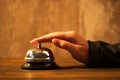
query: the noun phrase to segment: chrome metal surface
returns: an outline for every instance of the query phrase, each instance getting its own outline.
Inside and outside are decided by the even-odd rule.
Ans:
[[[50,49],[41,47],[41,43],[38,43],[37,48],[35,49],[28,50],[25,58],[25,62],[48,62],[48,63],[53,61],[54,59],[54,57],[52,51]]]

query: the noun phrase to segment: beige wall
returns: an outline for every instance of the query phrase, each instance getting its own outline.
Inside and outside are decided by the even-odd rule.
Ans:
[[[101,40],[106,41],[112,43],[114,43],[120,41],[120,9],[119,11],[120,7],[120,0],[80,0],[79,5],[80,5],[79,12],[80,13],[79,20],[81,26],[78,27],[84,27],[81,29],[85,29],[83,30],[82,30],[84,35],[85,35],[87,39],[94,40]]]
[[[120,5],[120,0],[0,0],[0,57],[6,57],[23,58],[25,55],[27,50],[33,48],[31,47],[35,47],[29,43],[30,40],[34,38],[51,32],[58,31],[63,31],[74,30],[78,32],[87,39],[92,40],[101,40],[113,43],[120,41],[120,36],[119,38],[120,30],[120,9],[119,11]],[[55,46],[51,44],[46,43],[44,46],[50,48],[54,53],[56,58],[59,59],[71,59],[70,55],[67,51],[60,49]]]

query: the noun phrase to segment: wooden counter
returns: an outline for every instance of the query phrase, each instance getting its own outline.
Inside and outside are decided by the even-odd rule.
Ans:
[[[120,80],[120,68],[86,68],[83,64],[76,62],[78,61],[71,60],[67,60],[63,62],[64,61],[57,61],[57,62],[60,67],[59,69],[51,70],[25,70],[21,69],[21,66],[23,63],[24,62],[23,59],[0,59],[0,80],[7,80],[5,79],[12,80],[34,80],[32,79],[37,80],[35,79],[40,80],[67,80],[65,79],[74,80],[103,80]]]

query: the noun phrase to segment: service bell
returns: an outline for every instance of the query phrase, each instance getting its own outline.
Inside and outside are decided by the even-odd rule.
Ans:
[[[41,43],[38,43],[37,48],[33,49],[27,51],[27,53],[25,57],[25,62],[22,66],[22,69],[53,69],[58,68],[58,67],[55,62],[54,60],[55,60],[54,56],[51,50],[47,48],[41,46]]]

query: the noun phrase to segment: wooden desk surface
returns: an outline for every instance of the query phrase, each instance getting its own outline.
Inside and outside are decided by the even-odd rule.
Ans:
[[[25,70],[21,69],[21,65],[22,65],[24,61],[21,59],[0,59],[0,80],[4,80],[9,79],[14,80],[18,79],[16,80],[33,80],[31,79],[37,80],[35,79],[40,80],[63,80],[67,79],[72,80],[97,80],[95,79],[102,80],[120,80],[120,68],[88,68],[84,67],[84,65],[73,60],[66,60],[66,62],[61,61],[57,61],[57,62],[60,67],[59,69],[51,70]]]

